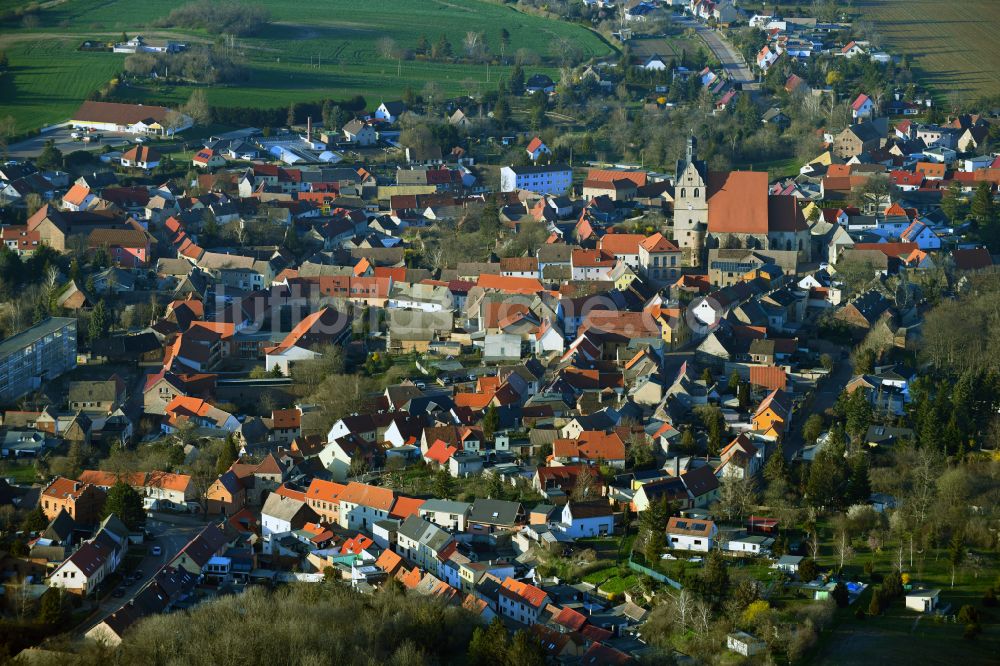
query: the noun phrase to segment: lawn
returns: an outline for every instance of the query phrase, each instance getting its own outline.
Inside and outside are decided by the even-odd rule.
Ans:
[[[511,41],[504,49],[507,57],[524,48],[543,60],[542,65],[528,69],[556,75],[560,39],[568,40],[587,58],[608,55],[613,51],[598,35],[578,25],[521,13],[487,0],[382,0],[360,12],[355,4],[343,0],[303,3],[286,0],[262,0],[275,21],[257,36],[235,39],[235,48],[249,73],[249,81],[238,86],[210,88],[209,103],[222,106],[282,107],[294,101],[318,101],[326,98],[345,99],[360,93],[374,106],[380,98],[398,97],[408,86],[418,92],[430,81],[438,82],[444,94],[454,95],[492,89],[509,68],[465,63],[438,63],[384,59],[378,52],[377,41],[386,36],[402,47],[414,48],[422,35],[432,44],[444,34],[459,54],[467,30],[482,31],[493,54],[501,51],[501,30],[507,29]],[[115,76],[123,67],[125,55],[76,51],[83,39],[115,40],[124,32],[191,42],[214,42],[219,36],[198,31],[155,28],[150,25],[180,3],[170,0],[150,0],[140,3],[117,0],[65,0],[39,13],[39,27],[0,26],[0,48],[8,51],[12,71],[0,79],[0,115],[13,114],[21,131],[65,119],[87,95]],[[123,98],[178,105],[189,97],[190,87],[123,89]]]
[[[838,612],[838,620],[832,630],[824,633],[817,654],[816,662],[822,664],[868,664],[881,656],[892,655],[893,661],[931,664],[988,663],[990,655],[1000,654],[1000,611],[982,607],[981,602],[984,591],[996,581],[998,559],[995,553],[975,551],[982,563],[978,571],[965,567],[958,568],[953,588],[947,549],[930,549],[924,554],[915,553],[914,566],[909,568],[909,548],[903,548],[904,571],[909,571],[913,581],[924,587],[941,589],[940,603],[951,605],[950,614],[957,614],[961,605],[972,604],[984,615],[982,634],[972,641],[962,639],[964,626],[956,623],[936,622],[931,616],[924,616],[917,622],[919,614],[905,609],[902,600],[898,600],[881,616],[858,619],[853,615],[856,609],[867,611],[872,592],[871,585],[852,607]],[[816,559],[821,571],[833,569],[839,563],[832,544],[832,530],[827,521],[820,520],[820,556]],[[862,567],[873,555],[856,540],[857,554],[846,561],[844,570],[849,579],[867,581]],[[899,557],[896,543],[891,543],[874,556],[875,572],[884,574],[893,570]]]
[[[13,115],[21,132],[65,120],[91,92],[99,88],[116,76],[121,67],[121,56],[108,53],[82,53],[75,51],[81,40],[74,38],[51,38],[35,41],[11,39],[12,35],[0,35],[0,49],[5,50],[10,62],[9,70],[0,76],[0,116]]]
[[[939,2],[935,0],[861,0],[853,5],[863,18],[876,22],[885,43],[884,47],[895,55],[906,54],[920,81],[930,86],[942,99],[955,95],[968,101],[984,95],[1000,93],[1000,43],[997,39],[997,31],[1000,26],[1000,3],[995,0],[966,0],[962,2]]]
[[[0,464],[0,477],[6,478],[17,484],[30,484],[35,482],[36,478],[36,473],[34,465],[31,460],[17,462],[11,461],[5,461]]]

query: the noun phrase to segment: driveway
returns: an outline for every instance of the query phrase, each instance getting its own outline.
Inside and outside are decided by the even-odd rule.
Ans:
[[[724,70],[735,83],[751,83],[755,81],[754,76],[739,53],[725,38],[721,32],[712,29],[688,17],[676,19],[677,24],[694,29],[705,42],[714,55],[720,62]]]
[[[78,629],[79,633],[83,634],[119,608],[138,593],[147,583],[155,577],[156,573],[176,555],[206,524],[200,517],[153,512],[153,518],[147,518],[146,528],[154,536],[144,544],[148,549],[147,555],[143,558],[138,567],[138,571],[142,574],[140,580],[130,584],[118,586],[124,589],[124,594],[119,597],[112,596],[113,590],[105,590],[104,597],[95,611]],[[154,546],[158,546],[163,550],[159,556],[152,556],[151,551]]]

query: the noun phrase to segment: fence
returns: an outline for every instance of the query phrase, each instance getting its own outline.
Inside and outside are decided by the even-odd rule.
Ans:
[[[658,581],[669,585],[678,590],[682,588],[682,585],[678,582],[661,573],[637,563],[629,559],[628,564],[629,568],[639,573],[641,573]]]

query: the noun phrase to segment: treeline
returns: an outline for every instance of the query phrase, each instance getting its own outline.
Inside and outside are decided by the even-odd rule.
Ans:
[[[349,99],[342,101],[326,100],[314,102],[297,102],[285,107],[258,108],[254,107],[226,107],[220,106],[211,108],[211,116],[215,122],[231,125],[263,127],[276,127],[305,122],[310,116],[316,124],[331,113],[331,108],[337,108],[349,114],[354,114],[365,110],[367,103],[363,96],[357,95]]]
[[[194,2],[175,8],[167,16],[157,20],[153,25],[157,27],[196,29],[203,29],[216,34],[227,34],[239,36],[253,35],[271,22],[270,12],[263,5],[247,5],[237,2],[226,1],[224,2]]]
[[[101,666],[110,663],[159,665],[178,664],[213,666],[238,662],[246,666],[278,664],[339,664],[343,665],[394,664],[464,664],[476,622],[465,610],[433,600],[406,595],[393,580],[384,592],[365,596],[337,583],[289,586],[272,592],[253,587],[241,595],[230,596],[201,604],[189,612],[149,617],[127,633],[122,644],[114,648],[90,645],[80,655],[79,664]]]
[[[247,80],[247,70],[236,62],[221,50],[196,46],[186,51],[174,54],[158,53],[137,53],[126,57],[124,65],[126,73],[136,76],[147,77],[155,73],[159,77],[179,78],[187,81],[205,84],[228,83]]]
[[[944,300],[927,313],[922,329],[921,352],[925,359],[941,373],[949,375],[960,375],[968,370],[985,371],[1000,375],[1000,337],[995,333],[1000,325],[1000,310],[996,309],[1000,294],[1000,272],[992,270],[967,276],[968,287],[956,300]]]

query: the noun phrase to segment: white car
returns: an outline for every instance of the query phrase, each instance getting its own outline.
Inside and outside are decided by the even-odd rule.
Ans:
[[[143,143],[147,142],[147,138],[140,136],[135,138],[135,142],[139,144],[143,144]]]
[[[156,556],[160,556],[162,553],[162,547],[157,545],[152,547],[150,553],[151,551],[151,555]]]
[[[72,139],[77,139],[81,138],[81,134],[78,132],[72,132],[70,136],[71,136]]]

